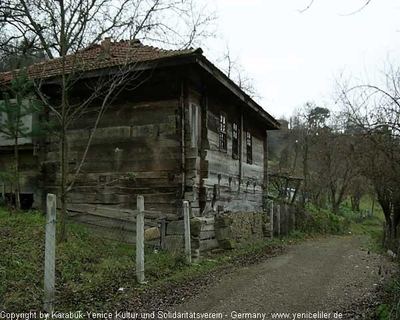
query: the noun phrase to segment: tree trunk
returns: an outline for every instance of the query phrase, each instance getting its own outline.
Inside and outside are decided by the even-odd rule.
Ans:
[[[19,177],[19,162],[18,137],[17,135],[14,139],[14,174],[14,180],[15,188],[14,192],[15,202],[16,208],[19,209],[21,208],[20,201],[20,196]]]
[[[400,202],[398,201],[396,201],[393,206],[393,227],[392,225],[394,236],[394,240],[399,238],[399,234],[397,233],[399,224],[400,224]],[[396,242],[397,244],[397,241]],[[397,250],[396,251],[397,253]]]
[[[304,182],[303,187],[302,204],[304,208],[306,202],[306,198],[309,197],[308,182],[309,178],[308,169],[308,148],[309,150],[308,142],[308,138],[306,133],[305,138],[304,151],[302,165],[303,163],[303,176]]]
[[[334,186],[334,182],[330,181],[331,196],[330,203],[331,201],[332,211],[335,215],[338,215],[339,213],[339,208],[341,201],[340,203],[339,195],[337,195],[336,187]],[[331,181],[331,175],[329,178],[330,178]]]
[[[389,247],[390,244],[392,239],[392,227],[391,210],[391,206],[388,200],[383,198],[378,192],[378,203],[380,204],[385,217],[384,239],[384,246],[385,248]]]
[[[340,204],[336,202],[335,201],[332,205],[332,211],[335,215],[339,215]]]
[[[371,215],[374,215],[375,201],[375,197],[374,197],[372,202],[371,211]]]
[[[352,211],[354,211],[359,212],[360,210],[360,197],[356,196],[351,196],[350,199],[351,199],[351,203]]]
[[[66,77],[65,63],[67,52],[67,47],[65,23],[65,12],[64,1],[59,1],[61,17],[60,25],[61,23],[60,34],[60,47],[62,70],[62,76],[61,117],[62,117],[61,124],[61,184],[60,188],[61,216],[61,224],[59,240],[61,242],[67,242],[67,230],[66,226],[67,204],[67,165],[67,136],[68,96],[67,78]]]
[[[60,220],[61,226],[59,236],[59,242],[64,243],[62,242],[67,242],[67,230],[66,225],[67,205],[67,201],[66,203],[67,197],[66,191],[67,177],[67,161],[66,152],[67,154],[66,132],[64,128],[62,128],[61,141],[61,176],[60,193],[61,211],[61,215]]]

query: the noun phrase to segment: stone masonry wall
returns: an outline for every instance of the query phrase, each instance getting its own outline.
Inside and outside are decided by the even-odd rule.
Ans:
[[[267,235],[265,230],[269,230],[267,226],[268,224],[268,217],[266,214],[258,212],[236,212],[232,213],[225,213],[217,215],[215,222],[215,236],[218,241],[220,247],[224,249],[232,249],[238,244],[253,242],[262,239]]]

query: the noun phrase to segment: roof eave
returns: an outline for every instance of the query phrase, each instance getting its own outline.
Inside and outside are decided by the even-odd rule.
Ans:
[[[238,98],[248,106],[260,116],[269,127],[268,130],[276,130],[280,129],[280,125],[278,121],[266,111],[258,104],[247,94],[241,89],[228,77],[208,60],[203,56],[198,55],[196,58],[196,63],[209,73],[223,85],[228,89]]]
[[[197,49],[192,52],[176,56],[167,57],[143,62],[136,65],[133,70],[138,71],[151,69],[155,68],[187,63],[196,63],[218,81],[224,86],[246,105],[256,112],[267,126],[267,130],[275,130],[280,129],[280,125],[278,121],[266,111],[228,77],[205,57],[202,53],[201,49]],[[121,67],[115,66],[117,67],[109,67],[95,70],[85,71],[80,74],[80,78],[90,78],[95,76],[111,74],[115,73]],[[52,83],[56,83],[60,81],[60,76],[59,75],[44,79],[44,83],[48,84]],[[6,83],[1,83],[0,87],[6,86]]]
[[[158,59],[148,60],[133,63],[131,64],[135,66],[130,70],[135,71],[141,71],[162,67],[185,63],[192,63],[194,60],[193,56],[201,55],[203,51],[200,47],[190,52],[176,56],[163,57]],[[99,76],[111,75],[117,73],[121,68],[120,64],[113,66],[108,66],[96,69],[90,70],[78,70],[74,72],[79,75],[79,79],[84,79]],[[35,80],[40,80],[46,84],[59,83],[61,80],[61,73],[53,76],[41,78],[42,77],[34,77]],[[0,82],[0,88],[6,88],[10,83],[12,79]],[[20,69],[15,69],[14,72]],[[3,72],[6,73],[11,73],[9,72]]]

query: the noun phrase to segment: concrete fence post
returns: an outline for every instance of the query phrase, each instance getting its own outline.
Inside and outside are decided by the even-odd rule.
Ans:
[[[270,216],[270,235],[271,239],[273,238],[274,234],[274,205],[273,201],[271,201]]]
[[[280,236],[281,232],[281,206],[278,204],[276,208],[277,214],[277,231],[278,237]]]
[[[184,226],[185,246],[185,251],[186,261],[189,265],[190,264],[192,263],[191,250],[191,241],[190,222],[189,205],[189,201],[184,201],[183,204]]]
[[[139,284],[143,284],[145,282],[144,267],[144,196],[137,196],[137,205],[138,213],[136,219],[136,272],[137,280]]]
[[[55,264],[56,232],[56,195],[52,194],[47,194],[46,203],[46,216],[45,251],[44,284],[44,310],[50,313],[54,311],[55,289]]]

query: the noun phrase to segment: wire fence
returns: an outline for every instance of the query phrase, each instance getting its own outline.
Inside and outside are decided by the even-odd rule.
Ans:
[[[148,278],[152,281],[165,277],[187,264],[190,254],[190,242],[174,255],[161,250],[163,241],[163,230],[166,221],[146,218],[143,196],[138,197],[138,209],[134,211],[117,210],[112,214],[103,212],[98,208],[96,214],[86,213],[70,212],[65,222],[66,234],[66,242],[61,242],[60,237],[63,226],[60,217],[60,213],[56,213],[56,200],[54,195],[49,194],[47,198],[46,216],[39,212],[10,213],[0,209],[0,243],[4,251],[0,256],[0,312],[46,312],[58,311],[69,312],[74,310],[102,312],[120,308],[115,304],[125,296],[131,296]]]

